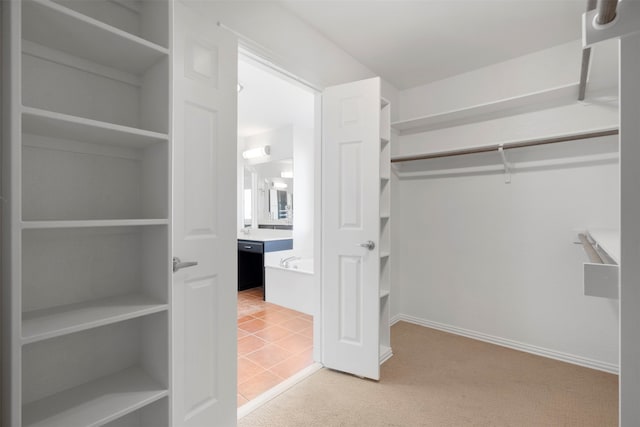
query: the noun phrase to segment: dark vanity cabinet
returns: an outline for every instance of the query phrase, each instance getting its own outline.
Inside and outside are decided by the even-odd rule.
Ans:
[[[238,291],[244,290],[256,287],[264,286],[264,253],[292,249],[293,243],[293,239],[265,240],[249,240],[239,239],[237,244],[238,248]]]

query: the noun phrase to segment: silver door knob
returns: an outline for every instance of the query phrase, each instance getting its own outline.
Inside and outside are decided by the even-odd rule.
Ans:
[[[372,241],[370,240],[359,244],[358,246],[366,248],[371,251],[372,250],[375,248],[375,243]]]
[[[173,257],[173,271],[174,273],[181,269],[198,265],[198,262],[195,261],[183,262],[177,257]]]

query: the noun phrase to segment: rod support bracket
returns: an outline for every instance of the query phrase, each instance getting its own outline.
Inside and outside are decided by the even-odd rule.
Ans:
[[[511,172],[512,166],[507,160],[504,148],[504,144],[500,144],[498,147],[498,151],[501,157],[503,163],[504,169],[504,174],[505,184],[507,184],[511,183]]]
[[[599,25],[595,23],[598,13],[597,9],[589,11],[583,14],[582,22],[583,30],[583,47],[588,47],[603,41],[615,38],[625,37],[640,32],[640,2],[633,0],[618,2],[617,7],[616,16],[612,22],[604,25]]]

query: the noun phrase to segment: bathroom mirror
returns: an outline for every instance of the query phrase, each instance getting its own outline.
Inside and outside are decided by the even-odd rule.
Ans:
[[[274,161],[251,165],[245,165],[243,202],[244,208],[244,225],[250,225],[254,223],[254,216],[258,227],[263,228],[269,228],[274,227],[291,229],[293,222],[293,203],[294,191],[293,168],[293,158],[284,160]]]

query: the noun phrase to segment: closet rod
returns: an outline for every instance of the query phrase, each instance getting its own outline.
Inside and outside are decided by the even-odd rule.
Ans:
[[[590,47],[585,47],[582,52],[582,57],[580,79],[578,101],[584,101],[586,94],[586,88],[587,80],[589,69],[591,49]],[[597,0],[588,0],[586,10],[588,12],[596,8],[596,4]]]
[[[438,152],[426,154],[401,156],[395,157],[391,159],[391,163],[410,161],[422,160],[463,155],[497,151],[502,147],[503,149],[520,148],[543,145],[573,141],[577,140],[594,138],[607,136],[618,135],[619,129],[609,129],[600,131],[593,131],[562,136],[538,139],[527,140],[519,142],[500,144],[495,144],[487,146]]]
[[[598,0],[597,8],[596,23],[599,25],[605,25],[609,23],[615,19],[616,15],[618,0]]]

